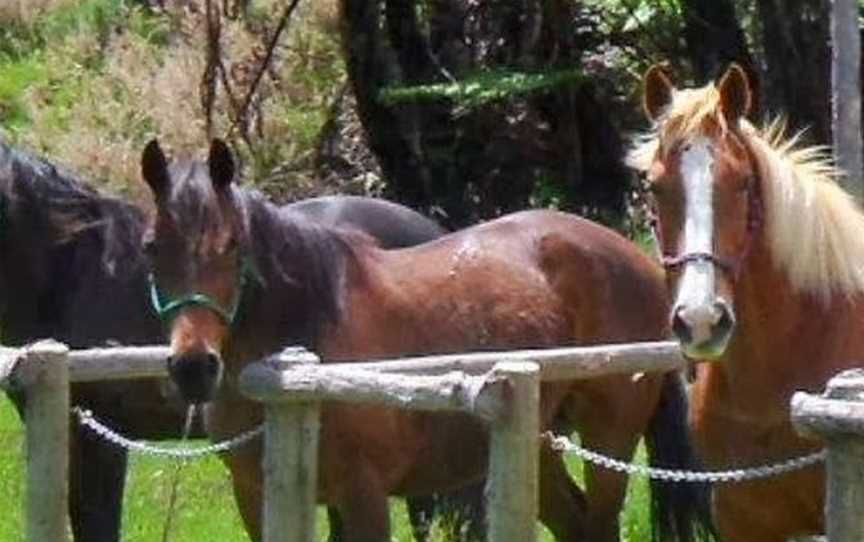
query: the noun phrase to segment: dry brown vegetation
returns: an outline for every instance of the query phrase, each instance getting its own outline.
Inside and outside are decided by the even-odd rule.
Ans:
[[[58,8],[68,6],[75,4],[77,0],[3,0],[0,3],[0,21],[17,21],[25,23],[31,23],[41,16]]]
[[[55,41],[50,39],[43,53],[34,53],[47,73],[26,87],[24,99],[31,123],[10,133],[14,143],[33,149],[92,178],[104,179],[111,189],[143,202],[144,191],[138,179],[139,153],[148,139],[158,136],[165,146],[178,152],[199,153],[209,142],[201,96],[202,78],[206,65],[206,25],[203,0],[169,1],[165,11],[155,15],[140,8],[124,6],[122,19],[107,32],[96,32],[86,24]],[[292,163],[311,164],[310,156],[332,100],[345,80],[338,42],[335,2],[317,2],[296,12],[278,47],[271,67],[258,89],[253,126],[247,143],[234,132],[231,139],[245,160],[247,177],[266,177],[271,171]],[[235,96],[244,96],[258,67],[266,39],[287,2],[264,0],[253,3],[253,10],[245,20],[222,19],[221,51]],[[90,0],[13,0],[17,5],[0,11],[0,17],[34,25],[53,10],[81,6]],[[213,113],[213,136],[226,136],[233,122],[225,87],[219,83]],[[299,192],[309,192],[315,174],[302,168],[286,182],[297,183]],[[4,127],[0,95],[0,134]],[[280,187],[279,193],[292,193],[292,187]],[[106,4],[113,0],[94,0]]]

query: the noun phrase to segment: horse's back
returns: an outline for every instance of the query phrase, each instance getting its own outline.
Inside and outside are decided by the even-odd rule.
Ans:
[[[377,198],[345,195],[335,195],[312,198],[287,205],[283,209],[289,212],[297,212],[323,226],[334,226],[357,229],[376,239],[383,248],[397,248],[413,246],[437,238],[447,232],[434,221],[403,205]]]
[[[395,251],[379,251],[371,268],[382,272],[380,293],[372,294],[374,311],[385,318],[388,311],[401,315],[393,319],[405,328],[414,319],[417,337],[433,333],[429,340],[438,352],[485,348],[541,347],[566,343],[617,342],[658,338],[665,323],[666,299],[662,274],[657,265],[634,244],[601,225],[565,213],[537,210],[512,214],[443,237],[423,245]]]
[[[611,229],[575,215],[549,210],[531,210],[511,214],[444,237],[427,248],[422,246],[412,250],[418,253],[429,252],[435,259],[450,253],[453,258],[470,259],[470,255],[485,252],[487,257],[497,260],[502,273],[509,269],[517,273],[540,273],[548,284],[568,298],[591,296],[599,304],[601,296],[607,298],[608,305],[639,307],[649,321],[666,322],[667,297],[662,268],[634,243]]]

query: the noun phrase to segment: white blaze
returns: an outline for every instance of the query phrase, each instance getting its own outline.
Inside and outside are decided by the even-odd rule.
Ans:
[[[703,137],[692,141],[681,157],[681,174],[683,178],[685,203],[684,245],[680,254],[713,254],[713,179],[712,175],[713,157],[709,141]],[[673,314],[677,314],[688,326],[692,335],[693,343],[698,344],[710,340],[712,327],[719,320],[721,313],[716,307],[715,278],[715,266],[710,260],[699,259],[684,263],[682,277],[679,286]]]

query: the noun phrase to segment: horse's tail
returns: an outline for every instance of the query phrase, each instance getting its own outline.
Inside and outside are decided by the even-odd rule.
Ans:
[[[693,542],[699,540],[713,540],[715,536],[710,507],[710,485],[706,483],[663,481],[651,479],[651,492],[652,537],[655,542]],[[649,464],[653,467],[693,470],[701,470],[701,465],[691,444],[687,422],[687,401],[685,385],[679,372],[669,372],[664,377],[659,405],[651,421],[645,438],[649,459]]]

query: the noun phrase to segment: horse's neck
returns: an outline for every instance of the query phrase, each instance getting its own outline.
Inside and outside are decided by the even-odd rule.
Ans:
[[[6,232],[8,253],[2,258],[11,258],[16,263],[4,271],[6,304],[0,323],[5,341],[20,343],[50,336],[74,347],[99,346],[109,340],[126,344],[140,344],[162,342],[162,332],[157,319],[151,314],[146,297],[146,270],[140,253],[125,252],[117,255],[114,269],[104,263],[106,247],[87,238],[78,237],[61,244],[54,233],[61,230],[52,224],[44,226],[43,231],[51,234],[31,234],[10,229]],[[136,241],[143,222],[129,224],[128,232]],[[104,216],[104,220],[137,220],[126,217]],[[22,222],[7,216],[12,224]]]
[[[17,345],[53,335],[59,320],[56,310],[56,289],[50,280],[42,280],[46,273],[50,277],[53,273],[43,268],[44,264],[38,263],[31,257],[33,252],[41,250],[35,246],[30,250],[19,251],[16,247],[0,257],[8,263],[3,271],[2,287],[6,290],[0,294],[4,301],[0,318],[0,325],[4,344]],[[44,239],[36,242],[43,243]]]
[[[312,350],[318,350],[318,338],[328,325],[324,307],[340,296],[342,284],[338,269],[352,265],[351,258],[337,258],[331,264],[333,268],[323,269],[318,255],[311,252],[320,249],[314,241],[308,248],[309,254],[286,253],[282,262],[275,263],[265,254],[258,259],[256,267],[262,281],[248,281],[242,296],[238,318],[229,349],[229,355],[240,363],[266,356],[287,346],[302,346]],[[250,222],[252,228],[250,235],[254,240],[277,236],[279,232],[261,230],[260,217],[252,216]],[[252,209],[252,213],[279,213],[275,206],[267,205]],[[277,245],[260,247],[259,252],[273,251],[282,255],[284,251]],[[322,239],[326,242],[328,235],[338,235],[326,229]],[[282,220],[295,220],[282,213]],[[331,273],[337,273],[337,278],[330,282]]]
[[[825,335],[831,332],[830,306],[821,302],[813,295],[793,290],[784,270],[776,266],[764,243],[755,244],[753,252],[744,264],[736,283],[734,304],[737,321],[732,341],[724,357],[708,365],[707,373],[724,382],[724,401],[746,411],[761,412],[760,416],[766,419],[770,418],[770,412],[785,416],[791,394],[798,389],[811,388],[818,379]]]

